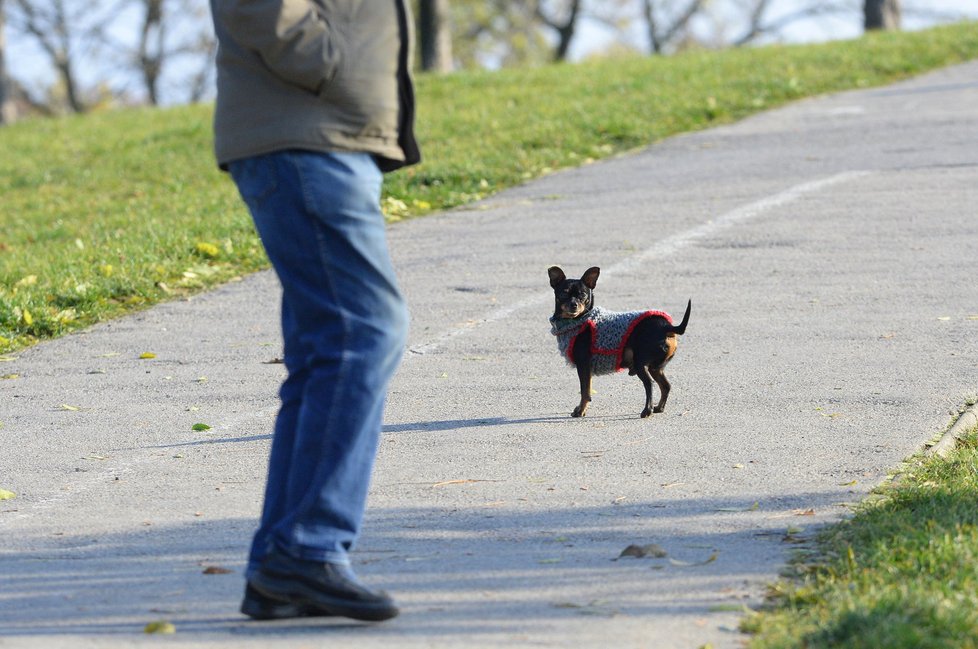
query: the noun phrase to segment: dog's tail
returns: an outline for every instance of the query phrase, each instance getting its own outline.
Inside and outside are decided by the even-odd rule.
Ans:
[[[691,298],[688,302],[683,318],[679,325],[673,326],[671,330],[675,333],[680,335],[684,334],[688,323],[691,310]]]

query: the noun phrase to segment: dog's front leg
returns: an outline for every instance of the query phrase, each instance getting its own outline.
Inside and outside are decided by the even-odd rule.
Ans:
[[[591,370],[589,362],[588,364],[578,364],[577,369],[580,383],[581,397],[579,404],[572,413],[572,417],[585,417],[591,398]]]
[[[584,417],[591,400],[591,383],[592,377],[591,354],[592,332],[587,328],[575,339],[572,355],[578,374],[580,385],[580,403],[572,413],[573,417]]]

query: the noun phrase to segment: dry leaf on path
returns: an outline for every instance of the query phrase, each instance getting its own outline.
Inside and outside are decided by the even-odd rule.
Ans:
[[[229,574],[233,573],[233,570],[218,566],[207,566],[202,572],[202,574],[209,575],[225,574]]]
[[[485,482],[503,482],[499,480],[475,479],[459,479],[455,480],[451,480],[439,482],[435,483],[430,486],[437,487],[460,484],[465,484]]]
[[[617,558],[612,560],[616,561],[624,557],[647,558],[645,557],[658,558],[667,557],[667,553],[660,545],[654,544],[639,545],[633,544],[625,548]]]

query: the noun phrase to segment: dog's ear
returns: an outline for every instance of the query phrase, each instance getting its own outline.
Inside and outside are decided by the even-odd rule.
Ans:
[[[592,290],[595,288],[598,277],[600,273],[600,267],[590,267],[584,274],[581,279],[582,283],[590,289]]]
[[[555,288],[562,282],[566,279],[565,273],[559,266],[553,266],[548,269],[548,273],[550,280],[550,284],[552,288]]]

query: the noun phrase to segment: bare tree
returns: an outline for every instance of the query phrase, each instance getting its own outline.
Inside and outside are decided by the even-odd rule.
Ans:
[[[5,23],[5,13],[4,0],[0,0],[0,124],[8,124],[14,121],[16,117],[16,112],[13,100],[13,86],[12,81],[7,73],[6,62]]]
[[[149,101],[153,105],[159,105],[159,82],[165,55],[166,25],[164,21],[164,0],[140,0],[143,10],[143,15],[138,46],[137,63]]]
[[[773,19],[767,16],[775,0],[750,0],[740,7],[747,17],[747,23],[746,28],[740,36],[734,38],[729,42],[734,46],[742,46],[752,42],[765,35],[776,34],[792,23],[802,20],[832,15],[849,15],[852,11],[852,7],[845,0],[812,2],[807,6],[803,4],[799,6],[792,12],[784,13]]]
[[[448,0],[421,0],[419,10],[419,37],[421,52],[421,70],[445,73],[452,71],[454,67],[452,51],[452,35],[449,23],[450,10]]]
[[[582,0],[569,0],[563,10],[564,15],[561,20],[554,16],[550,16],[544,9],[543,4],[537,1],[535,12],[538,20],[556,32],[557,40],[553,57],[554,61],[563,61],[567,59],[571,42],[576,32],[578,20],[582,12]]]
[[[162,99],[165,69],[175,66],[178,60],[183,60],[189,65],[199,60],[197,73],[187,73],[174,83],[185,88],[188,101],[199,101],[205,92],[210,78],[209,72],[216,49],[216,42],[211,31],[205,3],[195,0],[120,0],[136,7],[140,15],[140,29],[136,43],[114,43],[113,47],[126,53],[142,83],[147,101],[154,106],[160,104]]]
[[[83,14],[70,14],[64,0],[11,0],[13,10],[8,17],[12,26],[19,31],[32,37],[50,60],[64,88],[66,104],[71,111],[80,113],[86,110],[76,72],[75,51],[77,44],[76,31],[88,31],[80,25],[92,25]]]
[[[552,46],[544,36],[536,12],[537,0],[453,0],[453,23],[460,26],[453,44],[454,56],[465,66],[508,66],[534,64],[544,62],[552,58]]]
[[[866,31],[883,29],[890,30],[896,30],[900,29],[901,23],[901,9],[899,0],[865,0],[864,7],[864,26]]]
[[[663,54],[686,35],[688,26],[693,17],[704,8],[707,0],[687,0],[685,6],[667,16],[663,6],[658,5],[652,0],[642,0],[642,11],[646,26],[650,51],[654,54]]]
[[[90,56],[98,44],[104,37],[104,31],[117,9],[106,0],[91,0],[87,2],[77,2],[73,0],[7,0],[7,24],[19,35],[33,40],[46,56],[57,76],[60,85],[55,90],[64,96],[50,101],[51,105],[64,104],[57,108],[77,113],[84,112],[89,107],[82,84],[78,76],[79,61]],[[96,94],[104,94],[105,82],[104,77],[89,80],[90,86],[97,89]]]

